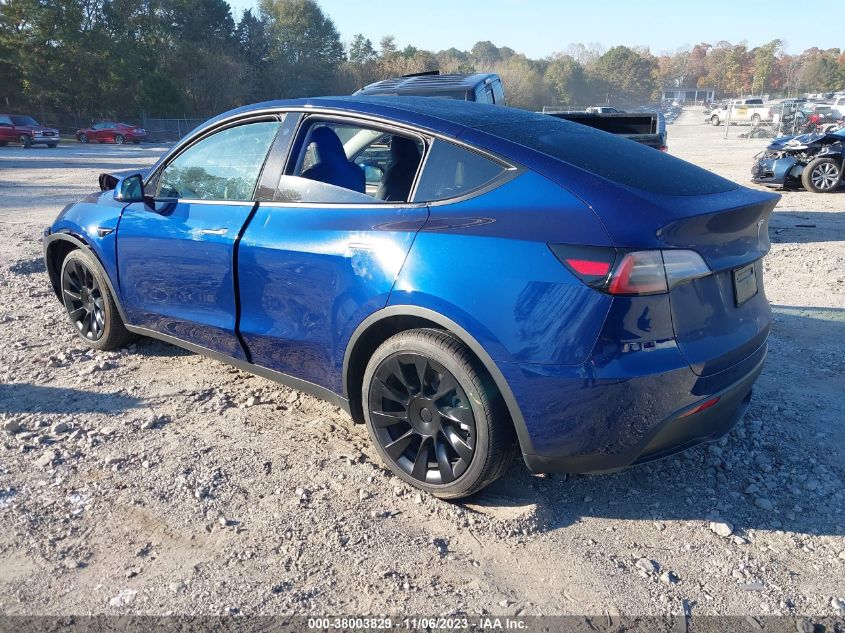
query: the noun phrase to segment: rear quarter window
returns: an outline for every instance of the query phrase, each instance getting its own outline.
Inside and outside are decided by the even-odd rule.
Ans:
[[[437,138],[433,143],[421,175],[414,198],[414,202],[423,202],[441,200],[465,195],[485,186],[508,169],[505,165],[471,150]]]

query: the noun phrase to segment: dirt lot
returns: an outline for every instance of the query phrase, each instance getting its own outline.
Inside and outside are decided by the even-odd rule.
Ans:
[[[842,616],[845,603],[845,194],[785,193],[770,224],[774,246],[766,261],[766,291],[777,315],[767,364],[746,419],[722,442],[692,450],[672,459],[610,475],[564,478],[533,476],[518,462],[494,488],[465,504],[447,503],[417,493],[381,468],[364,432],[337,409],[298,392],[161,343],[144,340],[121,352],[89,353],[74,338],[44,273],[37,236],[64,205],[95,188],[98,172],[151,164],[162,149],[70,145],[53,150],[0,148],[0,294],[0,426],[0,612],[16,614],[165,613],[267,613],[724,614]],[[669,129],[671,152],[747,185],[751,160],[766,141],[722,138],[723,129],[701,124],[699,112],[690,112]]]

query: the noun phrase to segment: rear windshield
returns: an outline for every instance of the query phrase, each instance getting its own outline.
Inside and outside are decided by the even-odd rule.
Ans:
[[[650,147],[575,123],[558,119],[547,115],[536,115],[533,119],[478,126],[480,130],[546,154],[614,182],[633,188],[666,195],[700,195],[724,192],[736,189],[738,185],[715,174]]]

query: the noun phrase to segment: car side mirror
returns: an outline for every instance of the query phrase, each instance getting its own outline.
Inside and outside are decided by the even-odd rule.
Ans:
[[[380,184],[384,175],[384,170],[375,165],[367,164],[360,165],[364,169],[365,181],[369,184]]]
[[[114,195],[115,200],[127,203],[144,202],[144,189],[142,176],[138,173],[119,179],[115,186]]]

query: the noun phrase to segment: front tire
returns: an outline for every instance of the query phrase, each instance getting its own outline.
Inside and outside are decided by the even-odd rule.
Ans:
[[[759,126],[761,122],[761,118],[759,114],[753,114],[751,118],[751,124],[754,128],[755,127]]]
[[[61,297],[71,322],[78,336],[90,347],[101,350],[107,350],[122,346],[132,339],[133,335],[127,331],[117,309],[115,301],[109,289],[108,284],[92,254],[80,249],[70,251],[63,262],[60,274],[60,283]]]
[[[19,137],[19,142],[23,148],[28,149],[32,146],[32,138],[28,135],[24,134]]]
[[[50,148],[56,148],[58,145],[58,143],[47,143],[47,146]]]
[[[842,171],[841,160],[837,160],[830,158],[819,157],[813,160],[804,168],[801,177],[804,188],[809,191],[816,193],[826,193],[836,190],[839,186],[842,180]]]
[[[718,126],[720,125],[720,121],[719,116],[715,115],[711,117],[710,121],[713,126]]]
[[[121,145],[124,144],[125,140],[124,136],[120,134],[116,134],[114,138],[114,142]]]
[[[79,139],[78,137],[79,142],[83,144],[87,144],[89,142],[89,138],[86,134],[82,133],[84,134],[80,134]]]
[[[362,390],[363,408],[369,434],[382,460],[392,472],[407,483],[441,498],[450,499],[465,497],[483,488],[498,478],[511,463],[515,444],[514,430],[503,401],[483,367],[464,344],[443,331],[431,329],[416,329],[399,333],[386,341],[374,352],[365,371]]]

